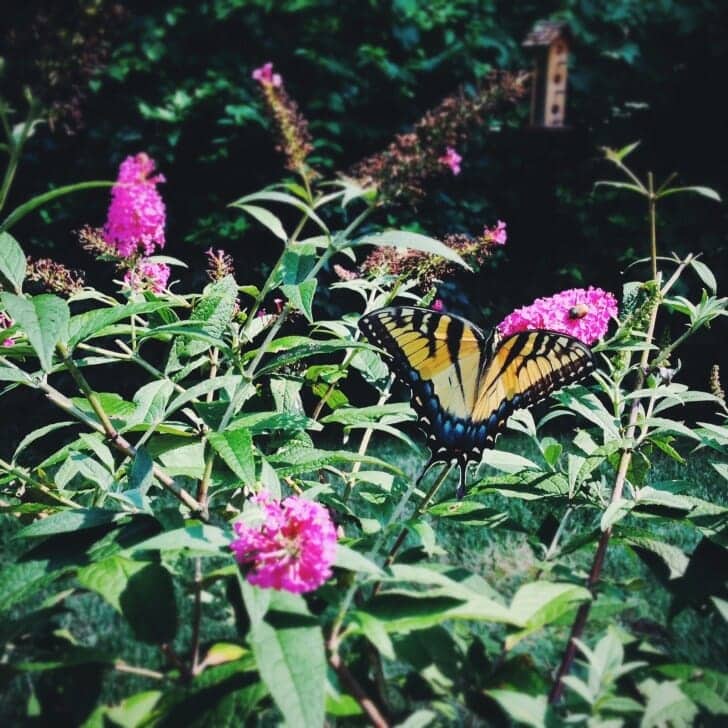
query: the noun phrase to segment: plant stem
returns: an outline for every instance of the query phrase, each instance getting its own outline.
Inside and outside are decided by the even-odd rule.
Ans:
[[[657,262],[657,248],[656,225],[656,196],[654,190],[654,180],[652,171],[647,173],[648,185],[648,210],[650,230],[650,253],[652,268],[652,278],[656,283],[658,279]]]
[[[347,668],[338,652],[334,651],[329,658],[329,662],[343,684],[365,713],[372,725],[376,728],[389,728],[389,724],[375,704],[367,695],[359,683]]]
[[[556,704],[562,696],[564,689],[563,678],[569,674],[577,652],[577,641],[581,639],[586,626],[593,599],[580,605],[571,629],[569,639],[549,695],[549,703]],[[657,267],[656,210],[652,174],[648,173],[649,196],[648,203],[650,230],[650,250],[653,280],[659,287],[660,283]],[[611,526],[601,533],[587,581],[586,586],[592,593],[599,580],[612,530]],[[634,442],[622,451],[609,504],[617,503],[621,499],[634,450]],[[624,437],[629,444],[634,439],[642,398],[636,398],[632,403]],[[645,348],[642,353],[633,392],[643,389],[648,370],[649,350]],[[646,344],[652,344],[660,302],[658,299],[652,308],[645,338]],[[668,286],[660,290],[663,296]],[[672,285],[673,279],[668,284]]]
[[[166,677],[163,673],[153,670],[141,667],[130,665],[121,660],[117,660],[114,664],[114,667],[117,671],[149,678],[158,680],[162,680]]]
[[[427,507],[436,494],[450,472],[453,465],[449,462],[445,464],[440,472],[416,509],[416,515],[423,515]],[[400,532],[395,542],[388,553],[384,563],[385,568],[390,566],[394,561],[398,552],[405,540],[408,530],[405,526]],[[377,582],[373,589],[372,596],[376,596],[381,589],[381,582]],[[423,474],[420,479],[425,475]]]
[[[346,483],[345,490],[342,497],[343,502],[346,503],[351,494],[354,482],[357,474],[360,471],[362,464],[360,459],[353,466],[349,477]],[[367,450],[374,432],[374,428],[367,428],[362,437],[358,451],[358,456],[364,456]],[[390,379],[378,399],[377,406],[384,404],[389,398],[392,386],[395,378],[394,375],[390,375]]]
[[[45,494],[50,498],[63,505],[75,508],[81,508],[81,505],[61,495],[56,493],[50,488],[36,479],[31,475],[0,458],[0,469],[8,474],[13,476]]]
[[[193,676],[197,674],[200,666],[200,645],[201,629],[202,607],[202,574],[201,557],[194,558],[194,599],[193,626],[192,645],[190,659],[190,674]],[[203,507],[203,502],[199,504]]]
[[[97,418],[98,422],[81,411],[63,394],[44,381],[34,385],[43,392],[51,402],[101,434],[119,451],[131,458],[136,455],[136,448],[117,432],[113,424],[103,408],[97,394],[92,390],[82,373],[78,368],[64,345],[60,343],[57,348],[67,367],[69,372],[91,406]],[[153,473],[157,480],[203,520],[207,520],[193,496],[180,486],[163,470],[158,465],[153,464]]]

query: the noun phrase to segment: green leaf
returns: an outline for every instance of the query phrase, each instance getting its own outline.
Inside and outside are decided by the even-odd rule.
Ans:
[[[78,191],[102,187],[110,187],[114,185],[114,182],[106,181],[89,181],[63,186],[42,194],[34,197],[23,204],[15,208],[5,219],[0,226],[0,231],[5,231],[9,230],[24,217],[39,207],[59,197]]]
[[[316,248],[312,245],[298,243],[294,246],[287,248],[282,257],[276,275],[282,285],[295,285],[304,282],[315,265],[317,258],[317,253]]]
[[[129,303],[125,305],[117,305],[106,308],[96,309],[75,315],[70,319],[68,328],[69,334],[68,342],[69,348],[73,348],[79,343],[91,337],[98,332],[117,322],[136,315],[141,315],[172,307],[169,301],[152,301],[150,302]]]
[[[322,632],[317,619],[311,616],[302,597],[284,592],[274,592],[270,597],[270,602],[264,619],[251,619],[249,640],[260,674],[288,725],[304,728],[320,728],[324,722],[326,674],[326,662]],[[241,589],[246,606],[251,612],[255,608],[249,603],[254,600],[253,592],[256,588],[241,580]]]
[[[67,337],[70,314],[67,303],[59,297],[49,294],[44,294],[28,299],[6,292],[2,292],[2,301],[4,308],[24,332],[38,357],[43,371],[51,370],[53,353],[56,344]]]
[[[134,554],[146,551],[181,551],[189,555],[212,556],[219,556],[223,554],[229,554],[229,544],[232,537],[230,532],[216,526],[198,523],[193,523],[183,528],[174,529],[150,538],[131,547],[127,550],[127,554]]]
[[[703,186],[688,186],[684,187],[670,188],[659,193],[658,197],[660,198],[675,194],[687,192],[690,193],[694,193],[720,203],[722,201],[720,195],[714,189]]]
[[[223,432],[211,432],[207,434],[207,439],[211,446],[220,456],[225,463],[244,484],[251,484],[255,482],[255,465],[253,443],[250,431],[246,429],[234,429]]]
[[[143,495],[147,492],[152,483],[153,477],[153,470],[154,464],[152,459],[145,448],[139,447],[136,452],[129,471],[129,488],[137,490]]]
[[[334,564],[336,567],[380,577],[385,574],[376,563],[358,552],[342,544],[337,544],[336,553]]]
[[[486,691],[514,721],[536,728],[545,728],[547,724],[547,716],[550,710],[546,695],[532,696],[524,693],[508,690],[492,689]]]
[[[77,577],[82,586],[99,594],[127,619],[137,639],[151,644],[161,644],[173,640],[177,629],[177,610],[171,573],[160,564],[133,560],[117,554],[111,557],[92,564],[79,570]]]
[[[217,339],[221,339],[234,315],[236,307],[238,290],[233,276],[229,275],[210,284],[206,287],[203,295],[196,304],[191,315],[191,320],[203,322],[202,331]]]
[[[689,263],[703,283],[704,283],[711,293],[715,294],[717,290],[717,282],[715,277],[710,268],[700,260],[694,259]]]
[[[525,469],[537,470],[541,470],[537,464],[526,458],[516,454],[501,450],[489,449],[484,452],[483,458],[482,462],[500,471],[508,473],[517,473]]]
[[[268,189],[267,189],[248,195],[231,204],[232,206],[239,207],[244,207],[245,203],[260,201],[267,201],[278,202],[290,205],[305,213],[311,219],[325,232],[329,231],[325,224],[312,208],[301,200],[291,195],[275,191]]]
[[[525,584],[517,590],[511,603],[509,613],[513,621],[523,624],[523,629],[509,635],[506,640],[506,649],[510,649],[527,635],[556,620],[579,604],[592,598],[590,592],[583,587],[571,584],[540,581]]]
[[[79,530],[93,528],[115,522],[122,518],[129,517],[126,513],[96,508],[88,509],[71,509],[63,510],[29,524],[15,534],[14,538],[41,537],[61,533],[75,532]]]
[[[288,236],[279,218],[265,208],[255,205],[241,204],[243,205],[236,205],[253,217],[270,230],[273,234],[284,242],[288,241]]]
[[[366,235],[356,240],[354,245],[366,245],[385,246],[418,250],[425,253],[441,257],[456,263],[467,270],[471,270],[470,266],[466,263],[458,253],[440,241],[418,233],[396,230],[389,230],[381,233]]]
[[[269,363],[257,371],[256,377],[260,376],[296,362],[316,355],[325,354],[348,349],[371,349],[370,345],[364,342],[334,340],[332,341],[312,341],[312,343],[293,347],[289,350],[277,356]]]
[[[15,239],[9,234],[5,232],[0,232],[0,282],[10,286],[17,294],[21,294],[26,271],[26,257],[21,247]]]
[[[281,290],[288,300],[289,303],[297,310],[301,311],[309,322],[313,325],[313,318],[312,307],[317,287],[317,283],[316,279],[310,279],[297,285],[289,284],[281,286]]]
[[[683,726],[687,728],[692,725],[697,712],[696,706],[680,689],[677,682],[667,681],[659,684],[650,679],[645,681],[639,686],[641,691],[646,694],[648,698],[644,713],[639,728],[661,728],[666,725],[678,727]]]

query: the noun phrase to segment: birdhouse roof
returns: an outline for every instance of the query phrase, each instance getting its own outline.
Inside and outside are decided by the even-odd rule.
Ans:
[[[568,38],[570,34],[568,26],[564,21],[557,21],[543,20],[535,23],[531,30],[523,41],[522,45],[526,47],[543,46],[548,46],[558,39],[564,39]]]

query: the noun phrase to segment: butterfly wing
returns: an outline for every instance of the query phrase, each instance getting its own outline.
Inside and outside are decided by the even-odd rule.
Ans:
[[[480,390],[480,374],[485,362],[485,335],[466,319],[417,307],[392,307],[377,310],[361,318],[358,325],[368,339],[383,349],[391,356],[394,372],[402,382],[411,388],[413,395],[413,406],[420,418],[420,424],[433,446],[433,455],[445,454],[455,456],[455,452],[468,449],[472,435],[471,415]]]
[[[472,419],[477,429],[476,448],[492,447],[497,436],[514,410],[532,405],[548,396],[553,391],[584,377],[594,369],[594,358],[589,348],[575,338],[563,334],[541,330],[519,332],[502,340],[496,348],[481,375],[477,399],[472,412]]]

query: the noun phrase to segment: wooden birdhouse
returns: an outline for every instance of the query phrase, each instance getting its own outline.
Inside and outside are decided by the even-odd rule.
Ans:
[[[565,124],[565,114],[570,32],[566,23],[557,21],[538,21],[522,43],[523,47],[532,48],[534,52],[534,76],[532,84],[531,113],[531,125],[536,127],[555,128],[563,128]]]

